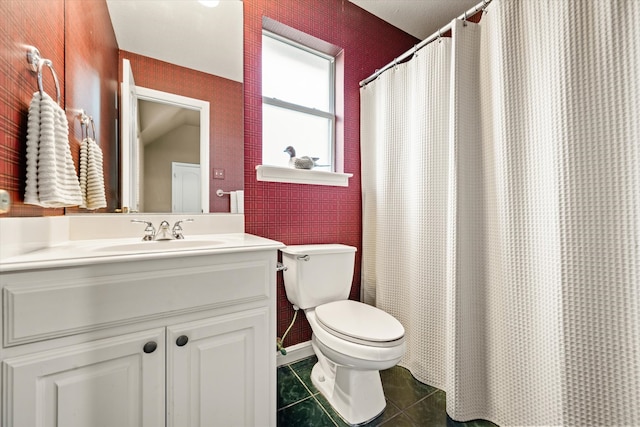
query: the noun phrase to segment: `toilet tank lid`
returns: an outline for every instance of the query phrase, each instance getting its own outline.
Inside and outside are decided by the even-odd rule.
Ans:
[[[293,245],[280,249],[284,253],[292,255],[305,255],[318,254],[341,253],[347,253],[354,252],[358,249],[356,247],[340,244],[312,244],[310,245]]]

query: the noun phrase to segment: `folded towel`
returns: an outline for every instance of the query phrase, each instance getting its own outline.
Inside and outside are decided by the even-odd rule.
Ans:
[[[237,206],[237,192],[233,191],[230,191],[230,213],[238,213]]]
[[[86,200],[87,180],[88,158],[88,139],[86,138],[81,141],[80,147],[79,168],[79,177],[81,193],[83,198],[83,203],[79,206],[82,208],[86,208]]]
[[[30,204],[38,204],[37,181],[38,151],[40,132],[40,93],[36,91],[30,103],[28,112],[27,129],[26,160],[26,178],[25,195],[24,202]]]
[[[25,203],[48,207],[78,206],[82,201],[80,186],[71,154],[68,136],[68,124],[64,110],[46,93],[35,92],[30,105],[27,127],[27,173],[25,193]]]
[[[80,167],[80,185],[83,198],[83,202],[80,207],[91,209],[106,208],[106,200],[103,173],[103,156],[102,151],[94,139],[90,138],[85,138],[81,144]]]
[[[244,192],[243,190],[239,190],[237,191],[236,192],[237,212],[238,213],[244,213]]]

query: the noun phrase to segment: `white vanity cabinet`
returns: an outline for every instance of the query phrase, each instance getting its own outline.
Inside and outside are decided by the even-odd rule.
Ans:
[[[164,425],[165,376],[164,328],[97,341],[8,359],[3,363],[3,388],[4,426],[48,426],[82,427],[93,426],[152,427]],[[153,341],[157,346],[153,352],[145,353],[142,348]]]
[[[268,333],[269,315],[266,309],[256,309],[174,326],[167,328],[167,427],[230,426],[267,426],[269,421],[270,404],[265,394],[254,392],[258,390],[267,390],[271,387],[268,373],[274,369],[268,363],[270,353],[275,353]]]
[[[277,241],[270,245],[240,250],[166,254],[129,258],[107,258],[75,266],[5,271],[0,273],[2,292],[2,425],[7,427],[144,426],[202,427],[217,426],[275,426],[276,400],[275,391],[275,286]]]

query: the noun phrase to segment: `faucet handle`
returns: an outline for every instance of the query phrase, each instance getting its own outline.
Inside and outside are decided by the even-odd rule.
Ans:
[[[180,224],[183,222],[192,222],[195,220],[191,218],[187,218],[189,219],[183,219],[176,222],[173,227],[172,232],[175,239],[184,239],[183,232],[183,230]]]
[[[148,221],[135,219],[132,219],[131,222],[134,223],[142,223],[146,224],[146,226],[144,232],[145,234],[142,239],[144,241],[150,241],[154,239],[156,232],[156,231],[152,223]]]

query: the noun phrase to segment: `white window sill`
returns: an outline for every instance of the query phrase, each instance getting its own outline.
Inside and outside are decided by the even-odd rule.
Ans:
[[[256,165],[257,181],[279,182],[305,184],[347,187],[349,178],[354,174],[333,172],[317,170],[307,170],[265,165]]]

